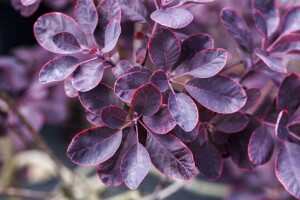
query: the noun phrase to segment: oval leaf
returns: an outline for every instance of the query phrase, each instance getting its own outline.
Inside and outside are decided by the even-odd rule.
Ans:
[[[178,60],[181,52],[180,42],[177,38],[174,33],[166,29],[161,28],[157,28],[151,37],[149,41],[148,47],[149,51],[149,55],[153,63],[159,68],[163,70],[167,70],[172,68]]]
[[[159,109],[161,105],[162,101],[162,95],[159,90],[156,86],[150,83],[151,84],[146,84],[140,87],[134,92],[131,103],[131,106],[133,110],[134,111],[141,115],[148,116],[154,115]]]
[[[215,1],[213,0],[164,0],[162,1],[163,5],[167,5],[167,7],[178,7],[186,3],[191,3],[204,4],[209,3]]]
[[[154,132],[158,134],[165,134],[172,130],[176,125],[176,123],[174,119],[171,115],[167,105],[162,105],[158,112],[151,116],[143,116],[143,121],[148,128]]]
[[[243,108],[241,109],[244,111],[245,111],[251,108],[257,104],[261,97],[261,93],[259,89],[255,88],[249,88],[251,89],[247,89],[245,90],[247,97],[247,101]]]
[[[223,160],[221,155],[219,151],[216,147],[216,146],[206,141],[198,148],[195,154],[195,160],[196,166],[199,170],[202,175],[209,180],[215,180],[219,178],[222,172],[223,168]]]
[[[77,0],[77,2],[75,8],[74,15],[76,20],[80,26],[82,31],[87,34],[87,35],[92,36],[94,32],[97,25],[98,20],[98,16],[96,8],[94,4],[93,0]]]
[[[239,83],[225,76],[218,75],[213,77],[204,79],[192,79],[188,81],[185,85],[185,87],[189,94],[195,99],[202,105],[207,108],[215,112],[220,113],[233,113],[237,111],[244,106],[247,98],[245,92]]]
[[[171,114],[174,118],[179,126],[185,131],[188,132],[193,130],[197,124],[199,119],[199,116],[197,107],[193,100],[187,95],[183,93],[178,93],[176,94],[171,94],[168,101],[169,107]]]
[[[250,30],[246,23],[245,22],[234,10],[227,8],[226,8],[221,11],[221,19],[223,24],[225,28],[228,32],[235,40],[240,46],[242,49],[250,53],[253,51],[253,43]]]
[[[237,113],[227,114],[218,114],[213,117],[211,121],[212,124],[220,131],[226,133],[236,133],[243,130],[247,125],[249,121],[246,115],[243,114],[239,112],[235,112]]]
[[[57,81],[61,81],[65,79],[78,67],[79,61],[77,58],[70,56],[59,56],[48,62],[44,65],[40,71],[39,77],[39,81],[43,84],[52,82]]]
[[[255,22],[256,27],[259,33],[265,38],[269,37],[268,36],[268,32],[267,25],[265,19],[263,15],[259,10],[255,9],[254,9],[253,13],[253,17]]]
[[[110,158],[106,161],[98,165],[97,166],[97,173],[99,177],[103,183],[109,186],[116,186],[120,185],[123,181],[123,179],[121,173],[121,161],[124,155],[131,146],[135,144],[136,140],[136,135],[135,131],[131,128],[127,128],[122,131],[123,133],[122,142],[116,153]]]
[[[101,112],[100,116],[105,126],[112,128],[119,128],[126,120],[127,115],[128,113],[121,108],[116,106],[107,106],[109,107],[104,107],[101,111]]]
[[[294,73],[293,73],[289,75],[283,80],[283,81],[280,86],[277,98],[277,109],[280,110],[284,110],[284,109],[288,110],[289,114],[293,114],[298,108],[300,104],[300,77],[298,74]]]
[[[73,98],[78,96],[78,91],[73,87],[71,77],[69,77],[65,79],[64,84],[64,88],[65,92],[68,97]]]
[[[187,74],[198,78],[206,78],[211,77],[215,75],[221,71],[225,65],[227,60],[227,52],[223,49],[206,49],[196,54],[192,60],[191,61]]]
[[[258,57],[272,70],[281,73],[287,73],[287,70],[277,58],[271,57],[265,51],[261,49],[256,49],[255,52]]]
[[[287,125],[289,121],[289,114],[287,110],[284,110],[280,112],[278,116],[275,128],[275,132],[278,138],[282,140],[286,140],[287,139],[289,135],[289,131],[287,127]]]
[[[104,38],[104,45],[102,49],[102,50],[103,53],[107,53],[112,50],[116,45],[119,37],[121,33],[121,29],[120,22],[115,20],[112,20],[107,26],[105,30]]]
[[[281,32],[283,33],[287,33],[294,32],[300,30],[300,25],[298,21],[298,20],[300,16],[300,6],[296,6],[289,10],[288,10],[283,19],[281,28]]]
[[[79,165],[83,165],[87,166],[96,165],[105,161],[114,155],[121,143],[122,137],[122,131],[117,129],[112,129],[102,126],[104,127],[98,127],[85,130],[79,133],[74,137],[67,150],[67,154],[71,160],[75,163]]]
[[[262,165],[268,162],[270,159],[273,153],[274,149],[274,141],[272,137],[269,133],[266,127],[261,127],[257,129],[256,129],[252,135],[249,142],[248,150],[249,158],[253,164],[258,165]]]
[[[102,126],[104,125],[100,116],[98,116],[88,111],[86,111],[86,118],[89,122],[95,126]]]
[[[42,16],[38,18],[34,25],[34,33],[37,40],[41,46],[49,51],[56,53],[63,54],[67,54],[71,53],[62,49],[61,49],[55,45],[52,39],[55,34],[62,33],[62,32],[69,33],[75,36],[80,45],[85,46],[87,46],[87,39],[85,35],[81,30],[76,22],[70,17],[64,14],[56,12],[52,12],[52,13],[42,15]]]
[[[130,20],[136,22],[143,23],[147,23],[146,16],[147,18],[148,13],[146,8],[143,3],[139,0],[120,0],[120,3],[122,15],[123,15]]]
[[[168,78],[165,72],[161,70],[157,70],[159,71],[155,71],[150,78],[150,82],[157,86],[161,92],[162,92],[166,91],[169,87]]]
[[[122,101],[120,101],[119,97],[118,99],[111,88],[105,85],[100,83],[98,86],[91,90],[87,92],[79,92],[79,99],[82,105],[90,112],[98,116],[100,116],[101,110],[105,107],[114,105],[117,106],[122,107],[123,105]]]
[[[134,72],[128,73],[118,78],[115,83],[114,90],[117,96],[124,101],[130,103],[132,99],[132,96],[136,89],[141,86],[149,82],[149,81],[151,74],[144,72],[136,71],[138,72]]]
[[[200,123],[199,121],[195,127],[195,128],[188,132],[184,131],[180,126],[176,125],[174,129],[174,132],[176,136],[180,139],[185,142],[190,142],[194,140],[195,140],[199,133]]]
[[[155,11],[150,15],[151,19],[160,24],[167,27],[176,29],[180,29],[190,24],[193,20],[193,14],[190,12],[184,9],[178,8],[174,8],[176,9],[164,10],[157,10]]]
[[[299,181],[300,173],[300,165],[298,157],[299,155],[300,150],[300,146],[299,145],[288,142],[284,142],[279,152],[275,163],[276,169],[276,175],[278,179],[288,192],[294,196],[299,199],[300,197],[300,179]]]
[[[160,172],[169,177],[176,180],[187,181],[195,176],[195,165],[191,151],[182,143],[179,139],[172,135],[159,135],[153,134],[148,132],[146,144],[146,148],[149,153],[152,163]]]
[[[121,166],[121,171],[122,177],[126,185],[131,189],[136,189],[148,173],[150,168],[151,161],[148,153],[144,146],[139,143],[137,143],[132,146],[125,154],[122,159]]]
[[[293,53],[293,51],[300,51],[300,34],[296,33],[289,33],[287,34],[281,35],[278,40],[275,41],[273,45],[272,44],[269,48],[272,53]]]
[[[52,39],[54,43],[58,48],[67,52],[72,53],[80,52],[81,50],[80,44],[78,42],[74,35],[71,34],[66,32],[61,32],[63,33],[59,33],[53,36]]]
[[[99,84],[102,79],[103,74],[104,72],[104,68],[103,61],[101,60],[92,60],[94,61],[87,62],[80,65],[74,72],[72,76],[72,83],[75,89],[81,92],[85,92],[90,90],[94,88]]]

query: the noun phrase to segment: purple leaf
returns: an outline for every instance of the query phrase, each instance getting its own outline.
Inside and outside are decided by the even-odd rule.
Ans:
[[[24,6],[28,6],[36,3],[37,2],[39,1],[37,0],[20,0],[21,2]]]
[[[150,15],[151,19],[158,23],[164,26],[175,29],[180,29],[190,24],[193,20],[193,14],[187,10],[180,8],[173,8],[175,9],[163,10],[157,10],[155,11]]]
[[[71,34],[66,32],[62,32],[57,34],[52,37],[54,44],[60,49],[65,51],[66,52],[72,53],[76,53],[81,51],[81,48],[77,40],[74,35]]]
[[[266,21],[263,15],[259,10],[255,9],[253,11],[253,16],[255,23],[257,29],[260,34],[265,38],[269,37],[268,36],[268,30],[267,26]]]
[[[295,51],[300,51],[300,34],[296,33],[289,33],[287,34],[281,35],[279,39],[275,42],[269,48],[272,53],[289,53]]]
[[[59,56],[48,62],[44,65],[40,71],[39,77],[39,81],[43,84],[44,84],[56,81],[61,81],[65,79],[78,67],[79,61],[77,58],[70,56]]]
[[[254,131],[249,141],[248,151],[249,157],[249,158],[254,165],[262,165],[268,162],[270,159],[273,153],[275,144],[273,139],[266,127],[260,127]]]
[[[170,112],[172,116],[173,116],[177,123],[184,131],[189,132],[193,130],[197,124],[199,119],[199,116],[197,107],[193,100],[187,95],[183,93],[178,93],[176,94],[171,94],[168,101]]]
[[[285,78],[280,86],[278,93],[277,100],[277,109],[280,110],[284,110],[284,109],[288,110],[289,113],[292,114],[297,110],[300,104],[300,77],[298,74],[294,73],[292,73]]]
[[[296,136],[298,135],[299,137],[300,133],[300,121],[299,119],[295,121],[294,121],[288,125],[289,132],[296,135]]]
[[[97,25],[98,20],[98,16],[96,8],[94,4],[93,0],[77,0],[75,8],[74,15],[76,20],[80,26],[82,31],[88,36],[92,36],[94,32]]]
[[[215,75],[221,71],[225,65],[227,60],[227,52],[223,49],[206,49],[196,54],[191,61],[188,69],[185,73],[180,75],[182,75],[186,74],[199,78],[206,78],[211,77]]]
[[[143,72],[137,71],[138,72],[134,72],[128,73],[118,78],[115,83],[114,90],[117,96],[124,101],[130,103],[132,99],[132,96],[136,89],[141,86],[149,82],[149,81],[151,74]]]
[[[116,78],[120,78],[119,77],[124,75],[129,72],[129,71],[133,66],[126,60],[123,60],[119,61],[117,65],[111,69],[112,71],[112,72]]]
[[[178,60],[180,56],[181,49],[180,45],[180,41],[179,41],[174,33],[166,29],[161,28],[157,28],[151,37],[148,44],[149,55],[153,63],[159,68],[163,70],[168,70],[172,68],[176,63]]]
[[[104,71],[104,67],[103,62],[101,59],[97,59],[92,61],[86,62],[80,65],[74,72],[72,76],[72,83],[75,89],[81,92],[85,92],[90,90],[94,88],[99,84],[102,79],[102,78]]]
[[[228,32],[236,41],[240,46],[242,49],[250,53],[253,51],[253,43],[249,27],[247,25],[243,19],[233,10],[229,8],[226,8],[221,11],[221,19],[223,24],[225,28]]]
[[[134,130],[132,129],[127,128],[122,131],[123,135],[122,142],[119,148],[115,154],[110,158],[106,161],[102,163],[97,166],[97,172],[99,177],[103,183],[109,186],[116,186],[120,185],[123,181],[120,168],[121,168],[121,161],[124,155],[131,146],[135,144],[136,140],[136,134]]]
[[[223,160],[221,155],[219,151],[216,147],[216,146],[207,141],[206,141],[196,150],[195,155],[195,160],[196,166],[199,170],[202,175],[209,180],[217,180],[220,176],[222,172],[223,166]]]
[[[183,41],[181,47],[181,54],[179,59],[177,63],[178,65],[181,64],[181,65],[175,72],[175,74],[181,74],[185,72],[189,69],[189,65],[192,59],[196,54],[205,49],[214,47],[214,43],[213,39],[210,35],[201,33],[197,34],[195,34],[190,36]]]
[[[106,53],[112,50],[116,45],[119,37],[121,33],[121,29],[120,22],[115,20],[112,20],[106,27],[104,37],[104,45],[101,52]]]
[[[176,125],[176,122],[170,113],[169,109],[167,105],[162,105],[158,112],[151,116],[143,116],[143,121],[148,128],[152,131],[157,134],[165,134],[172,130]]]
[[[71,77],[69,77],[65,79],[64,84],[64,89],[67,96],[71,98],[77,97],[78,93],[78,91],[73,87]]]
[[[162,92],[166,91],[169,87],[168,78],[165,72],[161,70],[158,70],[154,72],[150,78],[150,82],[157,86],[161,92]]]
[[[285,140],[287,139],[289,135],[289,131],[287,127],[287,125],[289,121],[289,114],[287,110],[284,110],[280,112],[278,116],[275,128],[275,132],[277,136],[280,140]]]
[[[135,51],[135,55],[136,57],[135,62],[140,65],[145,65],[142,63],[146,62],[146,61],[148,54],[147,48],[139,48]]]
[[[174,129],[174,132],[176,136],[180,139],[185,142],[190,142],[194,140],[195,140],[199,133],[200,123],[199,121],[196,126],[191,131],[187,132],[183,130],[180,126],[176,125]]]
[[[26,1],[18,0],[11,0],[11,4],[15,10],[19,11],[22,16],[24,17],[28,17],[32,15],[39,7],[41,1],[39,0],[35,1],[35,2],[30,4],[26,3],[24,2]],[[28,5],[24,5],[26,4]]]
[[[286,12],[285,17],[284,15],[283,20],[281,26],[281,32],[284,33],[296,32],[296,31],[300,30],[300,23],[299,25],[298,20],[300,16],[300,8],[299,6],[295,6]]]
[[[269,37],[274,34],[277,29],[278,26],[280,21],[279,14],[276,3],[276,0],[263,0],[265,1],[258,0],[254,0],[253,3],[253,5],[254,9],[258,10],[262,14],[266,24],[267,30],[267,36]]]
[[[107,127],[101,126],[103,127],[97,127],[85,130],[79,133],[74,137],[67,150],[67,154],[71,160],[75,163],[79,165],[83,165],[87,166],[96,165],[105,161],[114,155],[121,143],[122,137],[122,131],[118,129],[111,129]]]
[[[112,44],[119,38],[115,38],[120,30],[119,29],[120,27],[115,23],[120,23],[121,19],[121,11],[119,3],[119,1],[111,0],[102,0],[99,4],[97,8],[98,18],[98,23],[96,29],[94,33],[95,39],[100,49],[104,48],[106,45],[106,50],[110,49],[110,48],[116,44]],[[107,30],[107,28],[110,23],[109,29],[111,30]],[[114,35],[108,35],[112,33]]]
[[[246,89],[245,91],[247,96],[247,100],[245,105],[243,106],[242,110],[245,111],[251,108],[256,105],[259,100],[261,97],[261,93],[259,89],[255,88],[249,88],[251,89]]]
[[[117,106],[122,107],[123,105],[122,101],[116,97],[113,90],[109,87],[106,85],[100,83],[98,86],[91,90],[87,92],[79,92],[79,99],[82,105],[90,112],[98,116],[100,116],[101,110],[105,107],[114,105]]]
[[[235,112],[237,113],[227,114],[218,114],[213,117],[211,121],[212,124],[220,131],[226,133],[236,133],[243,130],[248,124],[249,120],[248,120],[247,116],[239,112]]]
[[[41,46],[47,50],[55,53],[64,54],[68,54],[71,52],[58,48],[60,47],[56,46],[52,39],[56,34],[61,33],[68,33],[73,35],[77,40],[81,46],[86,47],[87,45],[87,39],[85,35],[81,30],[78,24],[70,17],[64,14],[56,12],[52,12],[52,13],[45,14],[38,18],[34,25],[34,33],[37,40]]]
[[[195,176],[195,165],[191,151],[182,143],[179,139],[172,135],[159,135],[153,134],[148,132],[146,144],[146,148],[149,153],[152,163],[162,174],[176,180],[186,181],[189,180]]]
[[[300,165],[298,157],[299,156],[300,148],[298,144],[296,144],[288,142],[284,142],[277,156],[276,162],[275,163],[275,167],[276,175],[278,179],[287,191],[298,199],[300,198],[300,179],[299,181],[300,173]]]
[[[100,116],[105,126],[115,129],[115,128],[119,128],[126,120],[128,113],[121,108],[117,106],[107,106],[109,107],[104,107],[101,111],[101,112]]]
[[[255,51],[255,53],[269,68],[274,71],[281,73],[287,73],[287,70],[277,58],[271,57],[270,57],[266,51],[257,48]]]
[[[208,109],[218,113],[222,113],[226,114],[233,113],[237,111],[245,105],[247,97],[245,92],[239,83],[234,80],[222,75],[218,75],[213,77],[204,79],[197,79],[197,78],[189,80],[185,85],[185,87],[189,94],[195,99],[202,105]]]
[[[147,18],[148,13],[146,8],[143,3],[139,0],[120,0],[120,3],[122,15],[123,15],[130,20],[136,22],[143,23],[147,23],[146,16]]]
[[[102,126],[104,125],[100,116],[98,116],[88,111],[86,111],[86,118],[89,122],[95,126]]]
[[[209,3],[215,1],[213,0],[174,0],[170,1],[171,0],[165,0],[161,2],[164,4],[162,5],[166,5],[168,7],[178,7],[186,3],[191,3],[204,4]]]
[[[124,181],[127,186],[131,189],[136,189],[148,173],[150,168],[151,161],[148,153],[144,146],[139,143],[137,143],[132,146],[125,154],[122,159],[121,164],[121,174]]]
[[[148,84],[142,85],[141,87],[137,88],[132,97],[131,106],[133,110],[134,111],[141,115],[148,116],[154,115],[159,109],[162,103],[162,95],[159,90],[156,86],[150,83]]]

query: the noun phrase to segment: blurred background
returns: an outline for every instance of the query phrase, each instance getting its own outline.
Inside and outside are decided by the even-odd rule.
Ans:
[[[33,24],[40,15],[53,11],[63,12],[72,16],[74,5],[74,0],[43,0],[30,17],[24,17],[12,5],[13,0],[0,0],[0,96],[2,100],[0,100],[0,199],[20,200],[47,199],[59,200],[70,199],[80,199],[84,200],[103,199],[109,200],[152,199],[155,195],[157,199],[180,200],[192,200],[196,199],[207,200],[214,200],[225,199],[236,200],[293,199],[276,180],[274,169],[274,161],[250,171],[239,170],[233,163],[230,158],[226,159],[222,177],[214,182],[210,182],[198,176],[193,180],[185,183],[177,182],[162,177],[160,173],[153,168],[137,190],[130,190],[123,185],[112,188],[107,187],[100,182],[94,167],[79,167],[70,162],[65,152],[74,135],[80,131],[90,126],[85,117],[85,112],[77,98],[69,98],[65,95],[62,82],[56,84],[42,85],[38,82],[38,73],[41,67],[55,55],[44,50],[38,46],[33,34]],[[254,40],[258,43],[261,37],[254,28],[252,18],[249,11],[250,5],[248,0],[215,0],[215,2],[205,5],[192,6],[187,8],[194,13],[194,22],[180,32],[187,34],[203,32],[210,34],[215,40],[215,46],[223,48],[230,52],[229,62],[233,63],[238,60],[239,54],[233,41],[225,31],[220,23],[219,16],[220,10],[227,6],[234,8],[243,16],[251,28]],[[124,21],[122,27],[122,36],[120,42],[120,47],[126,48],[121,58],[131,54],[132,48],[126,46],[132,38],[134,25],[130,22]],[[279,0],[282,12],[290,6],[300,4],[300,0]],[[154,9],[151,0],[146,2],[150,12]],[[50,147],[45,149],[44,141]],[[295,60],[291,64],[295,65]],[[20,119],[22,115],[25,119]]]

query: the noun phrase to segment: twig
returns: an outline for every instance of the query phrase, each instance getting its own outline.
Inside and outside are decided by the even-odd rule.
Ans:
[[[3,196],[12,196],[26,198],[35,199],[39,199],[43,200],[55,197],[59,195],[53,193],[47,192],[34,191],[26,189],[10,188],[6,188],[4,189],[0,189],[0,195]]]

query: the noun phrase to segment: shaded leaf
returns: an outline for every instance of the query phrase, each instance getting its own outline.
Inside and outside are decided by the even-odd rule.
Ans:
[[[134,111],[141,115],[148,116],[154,115],[159,109],[162,103],[162,95],[159,90],[156,86],[150,83],[141,86],[135,91],[132,97],[131,106],[133,110]]]
[[[149,82],[149,81],[151,74],[143,72],[138,71],[134,72],[128,73],[118,78],[115,83],[114,90],[117,96],[121,99],[126,102],[131,102],[132,96],[136,89],[141,86]]]
[[[199,170],[202,175],[209,180],[215,180],[219,178],[222,172],[223,166],[223,160],[221,155],[219,151],[216,147],[216,146],[207,141],[206,141],[198,148],[195,154],[195,160],[196,166]]]
[[[38,0],[33,3],[29,5],[24,5],[29,3],[25,3],[25,1],[19,0],[10,0],[11,4],[15,10],[20,12],[20,14],[24,17],[28,17],[32,15],[39,7],[41,0]]]
[[[289,33],[287,34],[281,35],[279,39],[274,42],[269,48],[272,53],[291,53],[294,51],[300,51],[300,34],[296,33]]]
[[[255,9],[254,9],[253,13],[253,17],[255,22],[256,27],[259,33],[265,38],[269,37],[268,36],[268,30],[267,26],[266,21],[263,15],[259,10]]]
[[[261,127],[257,129],[256,129],[252,135],[249,142],[248,150],[249,158],[253,164],[258,165],[262,165],[268,162],[271,158],[274,150],[274,146],[275,146],[273,138],[265,127]]]
[[[278,116],[275,128],[275,132],[278,138],[282,140],[286,140],[287,139],[289,135],[289,131],[287,127],[287,125],[289,121],[289,114],[287,110],[284,110],[280,112]]]
[[[72,53],[80,52],[81,50],[81,48],[77,40],[74,35],[71,34],[66,32],[62,32],[57,34],[52,37],[54,43],[58,48],[67,52]]]
[[[170,112],[172,116],[173,116],[177,123],[184,131],[188,132],[193,130],[197,124],[199,119],[199,116],[197,107],[193,100],[187,95],[183,93],[178,93],[176,94],[171,94],[168,101]]]
[[[149,51],[149,55],[153,63],[159,68],[163,70],[168,70],[172,68],[178,60],[181,52],[180,41],[179,41],[174,33],[166,29],[161,28],[157,28],[151,37],[149,41],[148,47]]]
[[[101,52],[106,53],[112,50],[116,45],[119,37],[121,33],[121,29],[120,22],[115,20],[112,20],[106,27],[104,37],[104,45]]]
[[[300,16],[300,8],[299,6],[295,6],[286,12],[285,17],[284,15],[281,27],[281,32],[284,33],[296,32],[296,31],[300,30],[300,23],[299,25],[298,20]]]
[[[105,126],[112,128],[119,128],[126,120],[126,118],[128,113],[121,108],[117,106],[107,106],[109,107],[104,107],[101,111],[101,112],[100,116]]]
[[[164,26],[175,29],[180,29],[190,24],[193,20],[193,14],[187,10],[180,8],[173,8],[175,9],[163,10],[157,10],[155,11],[150,15],[151,19],[158,23]]]
[[[100,116],[94,114],[88,111],[86,111],[86,118],[89,122],[95,126],[102,126],[104,125]]]
[[[88,36],[92,36],[94,32],[97,25],[98,20],[98,16],[96,8],[94,4],[93,0],[77,0],[75,8],[74,15],[76,20],[80,26],[82,31],[88,35]]]
[[[139,143],[137,143],[132,146],[125,154],[122,159],[121,166],[121,174],[124,181],[127,186],[131,189],[136,189],[148,173],[150,168],[151,161],[148,153],[144,146]]]
[[[221,19],[223,24],[225,28],[228,32],[235,40],[240,46],[242,49],[250,53],[253,51],[253,43],[249,27],[247,25],[243,19],[233,10],[229,8],[226,8],[221,11]]]
[[[213,0],[175,0],[171,1],[169,0],[165,0],[161,2],[163,2],[163,5],[167,5],[167,7],[178,7],[186,3],[193,3],[204,4],[209,3],[215,1]]]
[[[294,73],[292,73],[285,78],[281,84],[278,92],[277,101],[277,109],[280,110],[284,110],[284,109],[288,110],[289,114],[293,114],[298,108],[300,104],[300,92],[299,94],[300,88],[300,77],[298,74]]]
[[[199,133],[200,123],[199,121],[196,126],[191,131],[187,132],[183,130],[180,126],[176,125],[174,129],[174,132],[176,136],[180,139],[185,142],[190,142],[194,140],[195,140]]]
[[[227,114],[218,114],[213,117],[211,121],[212,124],[220,131],[226,133],[236,133],[243,130],[248,124],[249,120],[248,120],[247,116],[239,112],[235,112],[237,113]]]
[[[102,78],[104,72],[104,68],[103,61],[101,60],[95,60],[81,64],[79,67],[77,67],[72,76],[72,83],[75,89],[81,92],[85,92],[90,90],[94,88],[99,84],[102,79]]]
[[[165,134],[172,130],[176,125],[176,122],[170,113],[169,109],[167,105],[162,105],[158,112],[151,116],[143,116],[143,121],[148,128],[152,131],[157,134]]]
[[[67,150],[67,154],[72,161],[77,164],[82,165],[90,166],[91,165],[96,165],[105,161],[114,155],[118,148],[121,143],[122,137],[122,131],[117,129],[112,129],[102,126],[104,127],[97,127],[85,130],[79,133],[74,137]]]
[[[133,66],[126,60],[123,60],[119,61],[117,65],[111,69],[112,71],[112,72],[116,78],[120,78],[119,77],[124,75],[129,72],[129,71]]]
[[[78,91],[73,87],[71,77],[69,77],[65,79],[64,84],[64,89],[67,96],[71,98],[77,97],[78,93]]]
[[[247,96],[247,100],[245,105],[243,106],[242,110],[245,111],[251,108],[257,104],[257,103],[261,97],[261,93],[259,89],[255,88],[249,88],[251,89],[246,89],[245,91]]]
[[[82,105],[90,112],[98,116],[100,116],[101,110],[105,107],[114,105],[117,106],[122,107],[123,104],[121,100],[117,98],[112,89],[106,85],[100,83],[98,86],[91,90],[87,92],[79,92],[79,99]]]
[[[166,91],[169,87],[168,78],[165,72],[161,70],[158,70],[154,72],[150,78],[150,82],[157,86],[161,92],[162,92]]]
[[[166,176],[176,180],[183,180],[187,181],[195,176],[195,165],[191,151],[182,143],[179,139],[172,135],[159,135],[153,134],[148,132],[147,137],[146,148],[150,156],[153,165],[162,173]]]
[[[97,166],[97,173],[99,177],[103,183],[109,186],[116,186],[120,185],[123,181],[123,179],[121,173],[121,161],[124,155],[131,146],[135,144],[136,140],[136,135],[135,131],[131,128],[127,128],[122,131],[123,135],[122,140],[122,142],[120,146],[114,155],[106,161],[98,165]]]
[[[57,81],[61,81],[65,79],[77,68],[79,64],[79,60],[77,58],[70,56],[59,56],[48,62],[44,65],[40,71],[39,77],[39,81],[43,84],[52,82]]]
[[[185,85],[185,87],[189,94],[195,99],[202,105],[207,108],[215,112],[220,113],[233,113],[237,111],[244,106],[247,98],[245,92],[239,83],[225,76],[218,75],[213,77],[204,79],[197,79],[197,78],[189,80]]]
[[[142,23],[147,23],[146,16],[147,18],[148,13],[146,8],[142,2],[138,0],[120,0],[120,3],[122,15],[123,15],[132,21]]]

